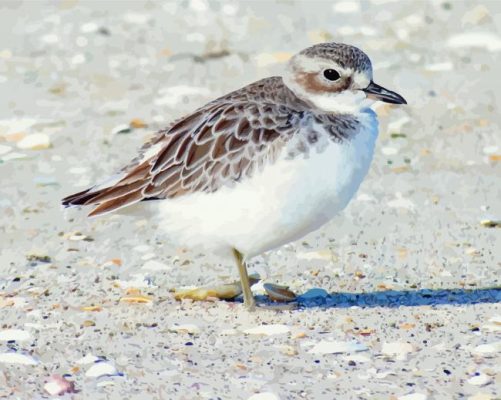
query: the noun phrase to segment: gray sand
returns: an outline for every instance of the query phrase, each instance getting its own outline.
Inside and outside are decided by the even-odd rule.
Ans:
[[[77,399],[250,399],[399,399],[501,399],[501,229],[482,226],[482,219],[501,220],[501,167],[500,104],[501,6],[499,2],[398,2],[386,1],[299,3],[289,1],[208,4],[203,1],[170,3],[130,1],[86,2],[0,1],[0,397],[28,399],[51,397],[43,387],[54,373],[75,382]],[[195,250],[174,249],[157,231],[157,223],[146,218],[115,215],[87,221],[84,211],[60,209],[59,199],[107,177],[132,158],[137,148],[156,130],[212,98],[260,78],[276,74],[290,54],[324,39],[356,44],[372,57],[377,82],[404,95],[410,104],[405,107],[378,106],[381,130],[373,166],[355,199],[333,222],[302,240],[253,260],[249,271],[259,273],[268,282],[287,284],[301,296],[298,310],[245,312],[240,302],[176,302],[169,290],[187,285],[208,285],[236,280],[237,270]],[[149,126],[116,133],[135,118]],[[34,139],[51,141],[48,149],[29,149]],[[245,330],[269,325],[261,335]],[[146,303],[126,302],[134,296]]]

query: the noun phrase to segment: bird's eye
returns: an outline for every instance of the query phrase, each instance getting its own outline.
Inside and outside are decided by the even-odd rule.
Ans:
[[[339,73],[336,70],[332,69],[325,69],[323,73],[325,78],[330,81],[335,81],[339,79],[340,77]]]

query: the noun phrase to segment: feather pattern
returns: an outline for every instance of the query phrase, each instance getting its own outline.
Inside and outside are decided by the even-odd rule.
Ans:
[[[143,200],[173,198],[196,192],[214,192],[226,185],[232,185],[262,169],[267,164],[273,163],[284,146],[306,123],[316,122],[327,126],[332,140],[339,141],[346,139],[356,128],[356,122],[349,116],[315,114],[310,105],[296,96],[283,82],[279,76],[261,80],[213,101],[174,123],[166,129],[160,131],[142,147],[137,157],[121,171],[123,177],[111,186],[96,190],[92,188],[63,199],[63,205],[98,205],[89,215],[98,215],[118,209]]]

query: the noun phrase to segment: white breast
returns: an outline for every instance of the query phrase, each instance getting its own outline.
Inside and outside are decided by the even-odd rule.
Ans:
[[[367,110],[358,116],[362,121],[360,130],[352,139],[337,143],[330,141],[319,151],[312,149],[308,155],[291,158],[287,156],[290,149],[285,149],[277,162],[268,166],[260,173],[231,187],[225,187],[214,193],[189,195],[177,199],[155,202],[151,205],[160,208],[161,228],[179,245],[200,249],[228,256],[233,246],[250,258],[251,257],[299,238],[323,225],[348,204],[367,172],[372,158],[375,140],[377,136],[377,122],[374,112]]]

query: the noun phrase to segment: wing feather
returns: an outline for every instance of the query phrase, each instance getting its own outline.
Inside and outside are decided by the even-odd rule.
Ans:
[[[213,192],[230,182],[237,182],[244,178],[249,177],[267,163],[274,162],[280,150],[298,128],[298,123],[291,123],[291,116],[297,115],[296,122],[303,114],[281,104],[259,102],[247,99],[238,100],[231,94],[226,97],[215,101],[176,122],[169,128],[160,132],[141,152],[142,156],[133,160],[129,166],[123,169],[125,176],[112,186],[92,193],[92,189],[70,196],[63,200],[64,205],[90,204],[97,205],[90,215],[100,215],[146,199],[155,198],[173,198],[195,192]],[[157,152],[155,148],[152,155],[146,152],[153,146],[160,146]]]

